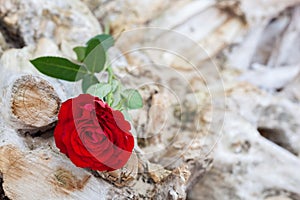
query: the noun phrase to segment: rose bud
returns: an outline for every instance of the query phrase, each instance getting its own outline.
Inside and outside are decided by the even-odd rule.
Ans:
[[[134,139],[130,131],[131,127],[129,122],[125,120],[123,115],[119,110],[114,110],[107,104],[97,97],[92,96],[88,94],[82,94],[75,98],[67,100],[66,102],[62,103],[58,116],[58,122],[54,132],[55,143],[62,153],[66,154],[77,167],[88,168],[100,171],[112,171],[120,168],[124,166],[131,155],[134,145]]]

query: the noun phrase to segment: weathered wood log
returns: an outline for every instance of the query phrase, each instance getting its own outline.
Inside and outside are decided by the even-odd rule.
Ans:
[[[34,58],[39,56],[48,55],[59,56],[61,53],[56,45],[48,39],[42,39],[37,42],[37,46],[30,46],[20,49],[11,49],[4,52],[0,60],[0,89],[3,108],[1,112],[5,121],[13,127],[23,132],[30,132],[32,133],[50,128],[57,119],[57,116],[61,101],[64,101],[76,94],[79,94],[79,88],[74,84],[48,77],[39,73],[29,61]]]
[[[0,12],[1,22],[5,27],[8,33],[7,36],[14,45],[14,47],[22,48],[25,45],[35,44],[39,39],[44,37],[51,38],[57,44],[62,45],[65,43],[73,44],[74,45],[83,44],[90,38],[101,32],[101,28],[97,20],[86,6],[78,0],[55,1],[47,2],[30,1],[30,2],[24,0],[10,1],[0,0]]]
[[[139,168],[141,169],[135,179],[125,185],[118,185],[118,176],[113,179],[105,177],[107,181],[93,176],[90,172],[76,167],[62,154],[58,154],[56,150],[48,147],[40,147],[34,150],[24,150],[12,145],[4,145],[0,147],[0,171],[3,177],[3,188],[7,197],[15,200],[36,199],[47,199],[51,198],[62,199],[112,199],[116,198],[121,199],[137,199],[141,198],[148,199],[185,199],[191,173],[186,164],[178,167],[171,171],[167,171],[158,165],[146,165]],[[145,166],[149,167],[149,172],[145,171]],[[37,192],[32,194],[32,186]],[[115,172],[110,172],[111,175]]]
[[[300,176],[297,172],[299,168],[300,164],[299,158],[277,145],[267,140],[259,134],[255,126],[244,119],[244,117],[231,111],[227,111],[227,119],[224,125],[224,133],[220,142],[214,152],[214,166],[210,172],[196,184],[189,194],[189,199],[201,200],[214,199],[222,199],[226,200],[239,199],[249,199],[265,200],[270,197],[274,197],[284,196],[291,200],[300,198],[300,194],[299,190],[300,184]],[[276,134],[274,131],[272,134]]]
[[[229,88],[226,92],[228,99],[231,99],[227,103],[230,110],[240,114],[245,119],[253,124],[259,131],[260,129],[263,135],[270,140],[288,150],[292,153],[296,155],[300,155],[300,146],[299,148],[300,135],[298,134],[300,131],[300,121],[298,120],[300,117],[300,109],[298,104],[288,100],[279,97],[273,96],[255,87],[250,84],[245,83],[241,84],[236,84]],[[250,104],[249,99],[252,99]]]
[[[280,92],[280,96],[285,97],[289,99],[293,102],[295,102],[299,103],[300,101],[300,88],[299,90],[300,82],[300,74],[299,74],[288,84],[287,84],[285,88]]]
[[[44,35],[55,40],[66,55],[71,58],[69,42],[84,42],[99,30],[99,24],[87,14],[88,18],[82,18],[86,8],[77,14],[73,11],[79,3],[75,1],[40,3],[32,1],[17,0],[0,3],[0,16],[4,15],[3,24],[11,30],[20,31],[18,35],[25,43],[36,43],[38,48],[27,47],[21,50],[13,50],[13,54],[4,53],[0,67],[1,113],[5,120],[0,127],[0,169],[3,179],[3,188],[6,196],[12,199],[139,199],[185,199],[187,190],[192,191],[190,197],[194,199],[227,199],[253,199],[253,195],[258,199],[272,198],[274,193],[281,192],[292,199],[298,199],[300,195],[298,191],[300,179],[296,172],[299,167],[299,159],[294,155],[299,155],[299,106],[288,101],[270,97],[256,88],[243,83],[226,91],[228,98],[226,110],[228,118],[225,124],[223,140],[215,150],[216,163],[209,175],[196,187],[191,187],[210,169],[212,158],[207,153],[210,142],[204,141],[208,134],[213,144],[220,133],[205,128],[213,124],[211,120],[211,104],[207,103],[201,117],[204,122],[199,131],[188,121],[184,121],[184,128],[177,137],[173,137],[175,131],[170,124],[160,131],[161,135],[155,135],[165,122],[164,114],[173,113],[174,99],[166,91],[146,88],[145,93],[149,93],[144,109],[136,111],[137,115],[135,119],[139,136],[151,136],[152,138],[137,138],[143,149],[135,148],[135,152],[124,168],[111,172],[93,172],[75,167],[68,159],[56,149],[51,132],[35,138],[19,134],[7,125],[32,132],[49,127],[53,122],[60,102],[80,93],[74,86],[40,75],[27,60],[42,55],[61,55],[58,47],[44,40],[41,46],[36,39]],[[210,56],[221,55],[217,60],[221,62],[229,57],[222,50],[228,46],[229,53],[238,41],[244,48],[238,48],[232,56],[242,63],[234,62],[235,67],[246,69],[255,61],[260,62],[254,55],[262,54],[256,51],[266,43],[258,45],[265,30],[265,25],[287,7],[296,4],[300,0],[272,0],[260,2],[254,0],[226,1],[165,1],[162,5],[160,0],[156,0],[149,5],[149,1],[114,1],[98,0],[100,7],[92,6],[101,23],[111,22],[112,32],[118,32],[127,27],[132,27],[148,24],[176,30],[193,39],[207,50],[207,54],[197,50],[187,43],[173,42],[167,34],[157,38],[157,43],[169,50],[175,47],[178,53],[201,62]],[[183,81],[169,71],[152,68],[146,71],[144,66],[155,61],[186,72],[187,81],[196,86],[203,96],[202,102],[209,102],[211,98],[206,89],[219,80],[216,72],[210,73],[205,71],[204,76],[208,81],[198,77],[189,65],[166,53],[137,52],[137,54],[126,56],[137,66],[138,70],[120,68],[127,77],[127,83],[134,84],[140,83],[130,75],[156,82],[162,80],[181,97],[189,97],[182,89]],[[296,50],[290,57],[290,45],[300,40],[291,38],[294,29],[298,29],[295,22],[290,24],[281,42],[279,51],[272,51],[267,57],[271,56],[270,65],[286,63],[294,64],[298,59]],[[236,84],[238,74],[243,72],[223,70],[225,83],[231,85],[232,78]],[[130,45],[145,46],[140,38],[157,35],[149,34],[132,35],[133,40],[125,39]],[[281,89],[288,81],[269,81],[261,78],[259,87],[277,83],[275,89]],[[185,107],[182,119],[199,118],[190,113],[198,109]],[[252,31],[249,40],[240,37],[250,27]],[[39,8],[37,14],[28,13],[29,5]],[[295,87],[291,85],[293,100],[299,100]],[[34,27],[28,25],[28,21],[34,22]],[[61,12],[53,8],[57,4]],[[297,10],[294,15],[295,20],[299,14]],[[248,74],[256,81],[256,75]],[[165,151],[154,152],[157,148]],[[201,65],[206,70],[212,68]],[[226,111],[221,110],[220,117]],[[264,137],[259,136],[258,129]],[[228,68],[222,65],[219,69]],[[274,74],[274,69],[268,70]],[[130,49],[121,45],[125,50]],[[274,166],[274,171],[269,170]]]
[[[163,1],[157,0],[134,1],[126,0],[121,0],[107,1],[105,2],[102,0],[97,1],[83,0],[85,2],[92,8],[95,15],[101,23],[109,25],[111,29],[114,33],[119,33],[126,29],[128,30],[137,26],[140,26],[162,13],[166,8],[172,4],[177,1],[166,0],[162,2]],[[189,1],[185,0],[183,1]]]
[[[258,0],[251,1],[253,0],[239,0],[240,4],[240,8],[241,10],[244,14],[249,24],[253,25],[259,23],[270,20],[274,17],[278,16],[280,12],[281,12],[287,8],[290,7],[294,6],[300,3],[300,1],[298,0],[289,0],[285,1],[277,0],[271,0],[263,2],[262,2]],[[230,5],[230,3],[232,2],[228,1]],[[223,2],[227,3],[226,1]]]
[[[173,36],[174,34],[166,32],[156,38],[156,44],[161,44],[166,50],[175,49],[180,53],[178,54],[189,58],[198,56],[197,61],[200,63],[214,56],[228,45],[244,34],[247,29],[246,23],[243,18],[243,14],[236,11],[236,6],[225,6],[221,3],[217,3],[214,1],[194,1],[183,4],[175,4],[161,16],[150,22],[151,26],[158,27],[165,27],[173,31],[175,31],[186,36],[185,43],[180,39]],[[168,56],[162,54],[160,60],[167,56],[169,64],[176,68],[189,70],[191,68],[188,62],[182,60],[178,55]],[[203,48],[203,52],[195,54],[194,49],[196,47],[191,47],[192,43],[187,43],[188,40],[192,40],[199,44],[200,47]],[[170,40],[179,41],[175,43],[169,43]],[[152,33],[149,37],[153,37]]]
[[[5,92],[2,103],[3,105],[2,113],[6,120],[16,129],[22,129],[22,131],[32,130],[33,131],[43,130],[48,128],[57,120],[57,116],[59,109],[61,101],[54,89],[52,85],[48,82],[40,77],[36,76],[28,75],[24,75],[17,78],[11,80],[7,82],[7,87],[2,88]]]
[[[14,146],[10,145],[0,146],[1,161],[0,162],[0,168],[3,178],[3,187],[5,194],[8,198],[17,200],[34,199],[91,199],[89,198],[98,199],[104,196],[108,184],[101,180],[93,177],[87,172],[76,167],[70,163],[67,159],[63,159],[62,155],[55,153],[48,149],[40,149],[30,152],[31,151],[25,152]]]
[[[136,146],[134,150],[138,153],[133,155],[125,167],[113,172],[101,172],[97,173],[75,167],[64,155],[59,153],[53,141],[53,137],[41,138],[34,138],[30,136],[18,135],[15,131],[5,126],[0,129],[0,139],[6,138],[0,149],[0,171],[3,177],[3,188],[6,196],[15,200],[31,198],[36,199],[54,198],[59,199],[88,199],[93,198],[108,199],[115,198],[124,199],[128,198],[166,199],[185,199],[186,191],[197,177],[201,177],[205,173],[207,166],[207,160],[198,160],[196,165],[190,165],[190,159],[184,158],[177,166],[172,166],[167,169],[162,165],[149,162],[144,153]],[[40,75],[27,61],[34,56],[44,54],[39,45],[38,48],[28,48],[6,52],[1,59],[3,81],[1,83],[3,87],[1,91],[4,95],[1,102],[3,105],[12,104],[0,110],[5,114],[5,124],[9,124],[14,128],[34,132],[48,127],[55,121],[61,99],[69,98],[72,94],[76,94],[76,88],[65,83]],[[22,55],[22,59],[17,62],[10,63],[9,60],[17,55]],[[34,186],[38,191],[34,196],[29,192]],[[50,46],[48,42],[44,40],[41,44]],[[190,179],[190,173],[195,173]],[[4,77],[12,75],[9,79]],[[14,112],[10,111],[13,107]],[[13,117],[16,115],[21,117]],[[196,156],[195,152],[192,156]],[[26,186],[22,185],[26,182]]]
[[[4,52],[0,60],[0,67],[1,77],[0,85],[1,97],[3,106],[1,112],[5,121],[17,130],[35,132],[49,128],[56,121],[62,95],[58,95],[53,84],[44,78],[38,75],[38,73],[29,62],[34,50],[32,47],[27,47],[20,50],[11,50]]]

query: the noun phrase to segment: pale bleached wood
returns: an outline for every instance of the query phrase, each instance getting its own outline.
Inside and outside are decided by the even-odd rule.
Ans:
[[[102,0],[98,1],[98,5],[93,11],[95,15],[101,22],[101,23],[109,25],[113,33],[117,34],[125,30],[129,30],[134,27],[141,26],[148,21],[160,15],[166,9],[171,5],[179,0],[167,0],[163,1],[159,0],[146,0],[142,1],[120,0],[108,1],[102,4]],[[186,1],[191,1],[189,0],[183,0]],[[87,3],[90,5],[92,3]]]
[[[289,22],[288,26],[287,26],[282,34],[282,37],[279,37],[277,41],[276,45],[272,50],[270,57],[268,61],[268,67],[275,68],[273,67],[278,67],[290,65],[295,65],[299,64],[300,60],[299,58],[300,56],[300,49],[295,46],[300,43],[300,24],[299,20],[300,14],[300,6],[298,5],[289,11],[291,16]]]
[[[211,199],[222,199],[226,200],[239,199],[245,199],[250,200],[255,199],[260,200],[264,200],[268,197],[274,197],[282,195],[286,195],[292,199],[299,199],[300,195],[299,189],[300,185],[300,177],[299,173],[294,173],[300,168],[300,162],[299,158],[282,148],[262,137],[257,130],[255,126],[247,121],[242,116],[231,111],[227,111],[227,119],[224,124],[223,135],[214,152],[214,166],[210,172],[196,184],[189,194],[190,199],[204,200]]]
[[[13,199],[62,199],[110,199],[114,198],[125,199],[129,197],[133,198],[162,199],[168,198],[173,199],[184,199],[186,196],[186,192],[191,182],[189,178],[193,170],[198,171],[197,176],[193,175],[193,177],[200,177],[206,172],[198,169],[206,168],[206,164],[201,160],[198,162],[201,164],[191,168],[186,159],[178,165],[167,169],[162,165],[149,162],[144,156],[144,152],[140,150],[136,146],[135,150],[138,154],[133,156],[124,168],[110,173],[102,172],[100,174],[101,178],[94,177],[95,173],[75,167],[64,155],[59,153],[54,144],[53,137],[47,139],[33,138],[30,136],[24,139],[22,135],[18,135],[13,129],[9,131],[3,126],[1,137],[5,138],[12,133],[17,137],[6,141],[1,148],[1,157],[0,170],[3,176],[3,187],[6,195]],[[58,98],[66,98],[76,93],[73,91],[66,92],[62,89],[73,89],[68,85],[40,75],[28,61],[34,55],[43,54],[43,51],[36,53],[38,51],[34,48],[25,48],[20,50],[14,50],[5,53],[1,63],[6,73],[11,75],[10,79],[5,79],[1,83],[3,87],[2,91],[5,96],[3,96],[1,103],[6,105],[6,96],[9,99],[14,96],[18,99],[22,98],[23,92],[29,84],[32,93],[36,89],[43,94],[57,94],[46,98],[49,102],[48,107],[44,107],[40,110],[44,112],[48,109],[54,109],[52,103],[57,102]],[[17,62],[10,63],[9,60],[15,55],[22,55],[22,59]],[[6,123],[10,122],[14,129],[18,125],[12,120],[5,120]],[[31,127],[33,132],[38,130],[42,127]],[[38,99],[35,94],[30,96],[34,100]],[[14,85],[18,86],[22,89],[12,89]],[[32,123],[37,123],[37,121],[31,121],[27,118],[24,118]],[[32,188],[38,191],[32,195]],[[51,46],[45,41],[41,44]],[[21,125],[23,129],[29,127]],[[11,117],[11,114],[7,114],[6,117]],[[43,47],[38,46],[40,50]],[[24,101],[20,102],[24,105]]]
[[[1,97],[3,106],[1,112],[5,121],[10,125],[17,130],[33,132],[49,128],[56,120],[61,101],[59,96],[51,83],[44,78],[38,75],[38,73],[29,62],[31,55],[35,50],[31,47],[27,47],[20,50],[14,49],[4,52],[0,60],[0,65],[1,79],[0,83],[1,87]]]
[[[277,16],[281,13],[280,12],[284,11],[286,8],[295,6],[300,3],[300,1],[298,0],[288,0],[284,1],[278,0],[269,0],[265,1],[255,0],[239,0],[240,4],[240,8],[244,14],[249,24],[253,25],[258,24],[259,24],[264,21],[268,21]]]
[[[276,91],[276,89],[284,88],[287,85],[298,75],[300,70],[299,65],[291,66],[283,66],[272,69],[271,69],[264,65],[254,64],[256,65],[252,65],[253,69],[248,71],[244,74],[239,77],[239,80],[244,81],[246,81],[252,84],[261,88],[263,88],[270,91]]]
[[[212,133],[208,131],[183,131],[177,139],[164,154],[146,155],[157,148],[165,148],[168,143],[165,139],[169,137],[173,130],[166,131],[167,136],[150,141],[144,148],[145,152],[139,151],[137,156],[132,158],[123,169],[111,173],[100,172],[102,179],[94,177],[90,171],[77,168],[63,155],[58,152],[53,143],[53,139],[27,138],[17,134],[14,130],[5,127],[0,132],[0,137],[3,142],[0,149],[0,170],[3,175],[5,194],[13,199],[129,199],[185,199],[186,191],[210,169],[211,161],[210,157],[206,160],[201,155],[207,155],[204,150],[209,143],[204,143],[202,134],[206,136]],[[261,137],[256,130],[258,126],[264,128],[275,129],[279,124],[283,131],[282,135],[290,139],[280,140],[288,143],[283,148],[290,149],[294,154],[299,152],[299,137],[294,133],[298,131],[299,123],[297,122],[299,110],[297,106],[288,101],[276,99],[264,94],[255,87],[242,84],[228,92],[228,110],[222,110],[221,115],[225,112],[229,112],[229,119],[226,125],[222,142],[216,150],[216,161],[215,168],[220,175],[215,176],[213,170],[205,179],[205,184],[194,189],[195,198],[215,197],[217,199],[224,199],[226,195],[231,199],[253,199],[253,193],[259,197],[266,185],[276,187],[298,193],[299,177],[295,173],[299,167],[299,161],[297,157]],[[192,6],[203,2],[184,1],[181,5],[190,5],[184,8],[187,14],[180,13],[180,5],[178,9],[178,15],[170,17],[176,30],[180,30],[203,45],[208,51],[209,55],[214,56],[221,52],[225,47],[234,44],[243,31],[247,30],[243,20],[243,16],[237,16],[222,7],[198,8]],[[244,0],[241,7],[242,15],[246,15],[247,23],[251,22],[253,16],[259,22],[259,26],[252,26],[253,35],[248,41],[240,40],[244,47],[233,56],[240,57],[240,62],[236,62],[237,67],[244,69],[249,67],[257,45],[266,25],[272,17],[276,17],[282,10],[298,1],[289,0],[285,1],[272,0],[263,2]],[[107,12],[106,21],[112,20],[113,31],[119,32],[124,27],[134,27],[136,23],[140,25],[152,19],[158,13],[162,12],[159,1],[149,3],[130,1],[129,4],[121,5],[121,11],[115,10],[122,1],[109,1],[110,9],[115,12]],[[16,50],[14,56],[8,57],[3,72],[9,72],[11,67],[19,77],[14,77],[7,73],[1,73],[2,84],[8,89],[12,79],[20,80],[30,74],[34,76],[38,74],[33,68],[25,67],[24,63],[28,63],[28,59],[41,55],[34,49],[27,48],[29,57],[23,56],[24,51]],[[153,133],[163,122],[158,114],[165,111],[168,100],[160,91],[154,91],[159,94],[151,97],[153,101],[146,101],[153,104],[163,98],[162,105],[157,109],[150,105],[147,110],[136,111],[142,116],[150,115],[157,120],[145,130]],[[39,75],[37,82],[45,81],[49,83],[47,90],[51,91],[51,86],[62,100],[81,92],[73,92],[72,86]],[[166,56],[157,58],[168,64],[173,64],[177,69],[186,70],[185,63],[175,61]],[[63,39],[70,36],[59,27],[55,40],[63,45]],[[43,55],[50,55],[54,50],[47,47],[49,43],[45,42],[39,49]],[[164,71],[156,70],[152,78],[157,78],[156,74],[160,74],[169,81],[173,74],[168,74]],[[16,27],[21,27],[22,30],[33,30],[28,24],[18,22]],[[205,113],[201,117],[204,122],[211,123],[209,114]],[[198,51],[190,57],[207,58],[207,54],[203,55]],[[30,31],[25,40],[32,42],[34,37]],[[195,138],[195,143],[185,150],[188,141]],[[40,29],[47,35],[53,36],[52,30]],[[217,78],[207,73],[206,77],[215,82]],[[236,1],[226,1],[227,6],[236,5]],[[7,22],[12,22],[15,15],[8,15]],[[33,140],[34,148],[29,148],[28,139]],[[25,11],[20,17],[27,19],[29,15]],[[270,165],[275,168],[275,173],[270,175]],[[71,38],[72,41],[86,37],[79,34],[76,39]],[[138,119],[144,123],[148,122],[147,117]],[[184,48],[178,46],[179,52],[187,52]],[[179,155],[177,162],[171,163],[171,161]],[[266,23],[261,23],[261,18],[267,18]],[[177,43],[165,37],[168,43]],[[206,109],[210,111],[210,104],[206,104]],[[1,100],[2,107],[8,102]],[[24,9],[24,1],[19,1]],[[2,94],[10,94],[4,89]],[[256,184],[248,184],[247,179]],[[224,76],[228,82],[233,80]],[[201,27],[206,21],[208,26]],[[139,77],[145,74],[137,72]],[[287,120],[278,120],[288,116]],[[204,91],[205,99],[209,99]],[[189,28],[195,28],[193,33]],[[143,60],[138,66],[143,66]],[[71,49],[67,47],[65,53]],[[48,48],[49,52],[42,52]],[[5,13],[11,10],[6,8]],[[257,92],[249,94],[253,90]],[[154,163],[148,162],[148,158]],[[60,21],[59,17],[55,19]],[[61,6],[65,5],[64,1]]]
[[[3,107],[2,111],[3,115],[8,122],[16,129],[21,129],[22,131],[26,131],[31,130],[36,131],[46,129],[50,127],[57,120],[57,116],[60,106],[61,101],[51,84],[45,80],[37,76],[28,75],[24,75],[12,80],[8,84],[9,86],[5,88],[6,92],[3,102]]]
[[[232,7],[211,1],[185,1],[175,3],[160,16],[151,20],[149,28],[134,29],[123,33],[117,42],[117,46],[125,52],[132,48],[145,47],[157,48],[162,51],[147,51],[148,56],[156,63],[171,66],[177,69],[184,70],[194,70],[190,63],[182,59],[182,57],[187,60],[195,60],[194,64],[201,64],[218,54],[222,50],[245,34],[248,29],[247,24],[243,17],[243,13],[237,12],[236,4]]]
[[[282,97],[284,97],[292,101],[293,102],[300,102],[300,87],[299,89],[300,83],[300,74],[296,74],[298,75],[288,84],[284,87],[284,89],[278,94]]]
[[[3,186],[5,193],[5,195],[11,199],[18,200],[34,199],[32,200],[44,199],[104,199],[107,189],[110,186],[101,179],[96,179],[87,172],[81,169],[76,167],[66,159],[63,159],[63,155],[58,154],[48,149],[38,149],[35,151],[23,151],[16,147],[11,145],[0,146],[0,153],[1,157],[0,164],[0,168],[3,178]]]
[[[78,0],[67,0],[63,1],[57,0],[47,2],[20,0],[12,1],[0,0],[0,15],[4,26],[10,31],[9,35],[16,35],[15,40],[19,40],[23,41],[24,45],[35,44],[41,38],[45,37],[50,38],[57,44],[61,44],[66,41],[75,45],[83,44],[91,37],[102,32],[101,28],[96,18],[92,14],[88,7]]]
[[[112,179],[105,181],[103,179],[94,177],[89,171],[75,167],[64,155],[60,154],[54,149],[47,147],[40,147],[34,150],[24,150],[12,145],[4,145],[0,147],[0,171],[2,174],[4,183],[3,186],[6,196],[12,199],[17,200],[34,199],[32,200],[55,199],[111,199],[115,198],[122,199],[132,198],[135,199],[139,198],[152,199],[182,199],[186,198],[186,192],[190,178],[191,173],[187,166],[183,165],[172,170],[162,177],[161,174],[162,167],[152,167],[151,173],[144,170],[150,165],[141,166],[139,173],[133,181],[128,185],[121,187],[115,182],[112,185]],[[160,181],[156,177],[162,178]]]
[[[73,96],[80,93],[79,91],[80,87],[77,87],[76,83],[69,83],[65,81],[60,81],[46,76],[37,71],[29,61],[34,58],[47,55],[57,56],[61,56],[61,53],[56,45],[50,40],[46,39],[42,39],[37,42],[37,46],[28,46],[21,49],[11,49],[4,52],[0,60],[0,89],[3,106],[1,110],[4,120],[14,128],[24,132],[36,132],[40,130],[45,130],[51,127],[57,119],[57,116],[60,105],[60,103]]]

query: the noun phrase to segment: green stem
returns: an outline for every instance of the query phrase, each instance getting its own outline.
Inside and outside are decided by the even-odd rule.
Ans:
[[[122,111],[124,109],[122,108],[124,101],[125,103],[126,99],[122,99],[118,104],[118,106],[117,104],[115,108],[118,110]]]
[[[109,66],[107,67],[108,77],[108,83],[111,84],[113,79],[114,74],[113,73],[111,66]]]
[[[104,28],[104,32],[105,34],[109,34],[110,32],[110,25],[107,23],[106,23]]]
[[[110,65],[107,67],[108,77],[108,84],[110,84],[111,86],[113,78],[114,74]],[[112,104],[112,92],[110,92],[107,96],[107,102],[110,107]]]

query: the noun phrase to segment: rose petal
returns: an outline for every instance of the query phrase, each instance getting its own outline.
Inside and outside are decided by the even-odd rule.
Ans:
[[[131,128],[130,124],[129,122],[125,120],[124,116],[120,111],[116,110],[112,112],[113,116],[114,119],[118,127],[119,128],[123,131],[125,132],[129,132]]]
[[[63,124],[59,123],[58,123],[55,128],[54,133],[55,143],[58,148],[59,148],[62,153],[66,154],[67,152],[67,148],[64,143],[63,144],[62,138],[64,138],[64,129]]]
[[[87,167],[96,170],[104,171],[105,170],[112,171],[110,170],[118,169],[125,165],[131,155],[134,144],[134,139],[130,131],[130,123],[126,121],[123,115],[120,111],[115,111],[104,102],[97,97],[86,94],[82,94],[75,98],[68,100],[62,104],[59,115],[58,123],[54,135],[56,144],[63,154],[64,152],[77,167]]]

